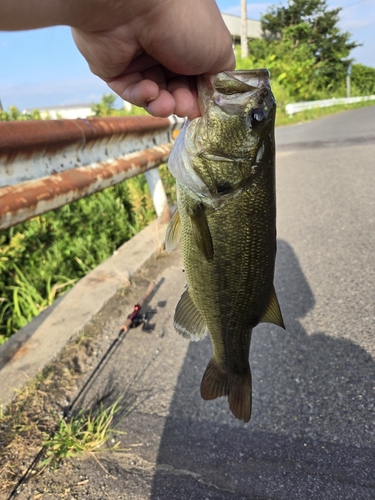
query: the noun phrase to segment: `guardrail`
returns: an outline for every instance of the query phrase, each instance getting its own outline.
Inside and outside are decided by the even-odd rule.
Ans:
[[[144,172],[149,184],[157,216],[161,215],[167,204],[165,193],[157,170],[150,170],[167,161],[172,147],[174,131],[182,127],[183,120],[173,117],[164,119],[143,116],[135,117],[101,118],[66,120],[0,122],[0,230],[5,229],[35,216],[64,205]]]
[[[375,94],[370,96],[366,96],[346,98],[335,98],[322,100],[301,102],[297,103],[293,103],[287,104],[285,108],[286,112],[289,116],[302,111],[319,107],[327,107],[342,104],[350,104],[360,102],[362,101],[375,100]]]

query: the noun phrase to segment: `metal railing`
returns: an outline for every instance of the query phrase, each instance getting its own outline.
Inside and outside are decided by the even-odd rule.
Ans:
[[[41,214],[69,203],[144,172],[147,176],[157,215],[161,215],[167,204],[165,193],[157,170],[149,171],[168,160],[172,145],[174,132],[182,126],[183,120],[173,117],[164,119],[143,116],[135,117],[101,118],[66,120],[0,122],[0,230],[7,228]]]
[[[296,113],[306,110],[321,107],[328,107],[343,104],[351,104],[359,102],[371,100],[375,100],[375,95],[366,96],[345,98],[336,98],[321,100],[300,102],[298,103],[291,103],[286,105],[285,110],[288,115],[291,116]]]

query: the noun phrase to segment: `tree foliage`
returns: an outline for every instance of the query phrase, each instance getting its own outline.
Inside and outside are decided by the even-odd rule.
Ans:
[[[352,64],[351,84],[353,91],[356,95],[375,95],[375,68],[366,66],[362,64]]]
[[[122,244],[148,224],[156,216],[144,174],[133,178],[94,194],[0,232],[0,345],[13,333],[26,324],[74,284],[80,278],[107,258]],[[114,109],[115,95],[108,94],[103,96],[100,103],[96,105],[97,116],[118,116],[132,113]],[[8,111],[0,110],[0,120],[12,120],[41,119],[38,111],[24,115],[14,106],[10,106]],[[176,202],[174,180],[164,164],[159,169],[170,205]],[[134,114],[146,114],[145,110],[134,108]]]
[[[34,110],[30,112],[26,113],[21,113],[17,107],[15,106],[9,106],[9,110],[8,111],[2,110],[0,110],[0,121],[11,121],[18,120],[16,121],[27,120],[40,120],[41,118],[40,113],[38,110]]]
[[[122,109],[117,109],[114,107],[116,99],[116,96],[113,94],[104,94],[100,102],[92,106],[92,110],[95,117],[121,116],[131,116],[148,115],[147,111],[143,108],[132,106],[130,110]]]
[[[319,98],[328,91],[333,93],[343,89],[347,68],[350,62],[349,57],[351,50],[359,45],[355,42],[350,41],[350,33],[341,31],[338,26],[340,8],[328,10],[326,0],[293,0],[288,2],[287,6],[271,6],[261,20],[263,39],[250,41],[250,53],[257,67],[260,63],[270,69],[272,77],[287,88],[291,96],[300,100],[307,100]]]
[[[106,116],[112,116],[116,115],[116,111],[117,111],[114,106],[116,100],[116,96],[113,94],[108,93],[110,94],[105,94],[103,95],[101,100],[98,104],[94,104],[92,107],[92,112],[93,110],[95,116],[97,117]]]

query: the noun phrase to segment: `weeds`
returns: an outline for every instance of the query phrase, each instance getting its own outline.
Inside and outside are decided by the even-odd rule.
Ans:
[[[62,283],[56,283],[52,286],[52,277],[47,277],[46,284],[45,293],[40,293],[31,282],[29,282],[14,262],[12,265],[14,272],[14,285],[9,285],[4,287],[4,292],[11,292],[11,296],[12,300],[2,299],[5,303],[0,312],[0,323],[5,324],[9,332],[14,323],[21,328],[24,326],[47,307],[51,305],[57,296],[68,287],[75,283],[77,279],[69,279],[55,275],[55,279],[65,281]],[[11,315],[6,314],[11,309]]]
[[[0,345],[71,287],[77,281],[110,256],[121,245],[145,227],[156,216],[144,174],[129,180],[55,210],[34,218],[0,233]],[[167,191],[167,195],[171,203],[175,203],[174,180],[166,166],[161,166],[160,172]]]
[[[114,404],[105,409],[102,406],[99,411],[95,412],[90,411],[86,412],[82,410],[75,416],[67,420],[59,418],[57,425],[57,429],[53,436],[44,441],[43,445],[45,449],[46,458],[41,462],[40,467],[51,465],[55,468],[62,459],[67,459],[88,453],[92,454],[104,450],[100,448],[111,438],[114,433],[123,433],[110,427],[114,416],[120,409],[118,400]],[[118,449],[119,441],[114,446],[109,449],[113,450]]]
[[[75,369],[72,361],[79,351],[84,356],[92,356],[92,335],[83,334],[62,351],[57,359],[46,368],[39,375],[20,391],[14,401],[4,410],[0,406],[0,494],[11,491],[29,467],[43,447],[44,459],[39,469],[41,473],[46,466],[56,467],[59,461],[87,453],[95,457],[99,451],[120,450],[118,442],[100,449],[104,444],[113,439],[115,434],[124,433],[113,429],[130,411],[125,412],[119,405],[119,400],[107,408],[97,407],[95,411],[80,411],[67,420],[60,417],[60,411],[69,394],[75,393],[80,372]]]
[[[15,400],[6,411],[2,411],[0,418],[0,493],[10,490],[14,485],[16,481],[25,471],[27,467],[40,448],[41,444],[46,437],[54,428],[55,422],[51,414],[44,409],[44,395],[40,388],[42,386],[48,386],[49,380],[42,380],[42,375],[39,378],[33,381],[20,392]]]

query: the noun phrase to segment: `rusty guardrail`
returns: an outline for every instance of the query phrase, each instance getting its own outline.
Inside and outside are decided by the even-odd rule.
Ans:
[[[143,116],[135,117],[101,118],[66,120],[0,122],[0,230],[4,229],[48,211],[59,207],[149,170],[167,161],[172,145],[172,135],[175,130],[181,127],[182,121],[174,117],[163,119]],[[158,180],[154,174],[150,181],[157,188]],[[154,199],[158,215],[160,215],[164,201],[158,207]]]

